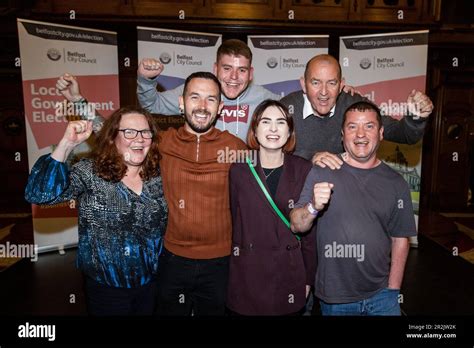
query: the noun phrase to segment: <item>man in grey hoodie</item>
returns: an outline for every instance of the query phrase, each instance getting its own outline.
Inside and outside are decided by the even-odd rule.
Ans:
[[[272,99],[279,100],[281,96],[273,93],[265,88],[251,83],[253,76],[252,53],[249,47],[242,41],[235,39],[231,39],[223,42],[218,49],[213,71],[221,84],[224,104],[220,116],[217,120],[216,127],[222,131],[227,130],[245,142],[251,117],[257,105],[265,99]],[[158,76],[162,73],[164,66],[159,60],[151,58],[145,58],[140,61],[137,74],[137,91],[138,99],[142,107],[150,112],[165,115],[177,115],[183,112],[179,108],[178,98],[183,94],[183,84],[172,90],[161,92],[156,90]]]

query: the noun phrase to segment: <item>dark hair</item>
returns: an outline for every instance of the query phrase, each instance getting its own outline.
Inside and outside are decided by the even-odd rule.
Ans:
[[[188,85],[193,79],[198,78],[206,79],[214,81],[218,88],[218,100],[220,103],[221,99],[221,95],[222,91],[220,83],[214,74],[213,74],[209,72],[198,71],[200,72],[195,72],[189,75],[186,79],[184,85],[183,94],[183,98],[186,94],[186,93]]]
[[[379,107],[375,104],[369,101],[359,101],[350,105],[346,110],[343,116],[342,129],[344,129],[347,113],[350,111],[357,111],[361,112],[368,111],[373,111],[375,112],[377,116],[377,121],[379,126],[379,130],[382,126],[382,118],[381,113]]]
[[[341,81],[342,79],[342,70],[339,61],[332,56],[328,54],[319,54],[310,59],[307,63],[305,68],[304,77],[305,79],[309,79],[307,75],[309,70],[310,65],[315,61],[322,61],[328,63],[332,63],[337,65],[338,73],[338,80]]]
[[[227,55],[242,56],[246,58],[252,63],[252,53],[250,49],[247,44],[240,40],[236,39],[230,39],[223,42],[219,47],[217,51],[216,62],[218,61],[221,55]]]
[[[150,149],[141,167],[140,175],[143,180],[148,180],[153,177],[158,175],[159,162],[161,158],[158,148],[159,137],[158,134],[158,128],[154,122],[150,113],[140,108],[130,107],[123,107],[112,114],[104,123],[96,139],[95,145],[90,155],[93,161],[95,171],[97,175],[107,181],[118,182],[123,178],[127,171],[127,167],[122,156],[118,151],[114,142],[119,132],[120,122],[123,115],[135,113],[143,115],[147,119],[149,126],[153,133],[153,137]]]
[[[296,143],[295,133],[294,128],[294,123],[293,119],[286,106],[280,102],[275,100],[270,99],[266,99],[257,106],[253,114],[251,122],[247,136],[247,142],[249,149],[256,150],[260,148],[256,135],[256,130],[264,113],[266,109],[273,106],[276,107],[282,111],[288,125],[290,133],[290,136],[287,141],[282,150],[286,153],[290,153],[294,151]]]

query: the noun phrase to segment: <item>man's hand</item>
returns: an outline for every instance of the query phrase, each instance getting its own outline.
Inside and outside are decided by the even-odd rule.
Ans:
[[[60,76],[56,84],[56,87],[60,92],[68,101],[73,102],[78,101],[83,98],[80,92],[79,85],[75,77],[70,74],[66,73]]]
[[[324,182],[320,182],[322,183],[317,183],[314,185],[313,192],[313,201],[312,203],[315,209],[319,211],[323,210],[325,206],[329,201],[331,196],[331,191],[334,186],[332,183]]]
[[[360,94],[358,95],[362,94],[352,86],[348,85],[344,85],[343,90],[344,92],[349,93],[352,95],[350,96],[354,96],[354,94]]]
[[[426,118],[430,115],[434,108],[434,106],[432,102],[428,96],[420,91],[413,90],[408,97],[407,101],[408,107],[408,111],[413,115],[417,117]]]
[[[316,165],[322,168],[329,167],[331,170],[340,169],[343,162],[337,155],[327,152],[318,152],[313,155],[312,161],[313,165]]]
[[[391,237],[392,241],[391,254],[391,263],[389,276],[388,283],[388,288],[395,289],[400,289],[402,283],[404,272],[406,262],[410,247],[409,243],[409,239],[406,237]]]
[[[164,69],[164,67],[162,63],[158,60],[153,58],[145,58],[140,61],[137,72],[140,76],[150,79],[152,79],[160,75]]]

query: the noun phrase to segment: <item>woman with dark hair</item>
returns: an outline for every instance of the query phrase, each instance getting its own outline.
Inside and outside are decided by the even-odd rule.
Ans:
[[[158,131],[149,113],[141,109],[123,108],[113,113],[105,122],[97,138],[95,147],[89,157],[78,162],[69,171],[65,162],[72,150],[87,139],[92,133],[92,121],[74,121],[69,123],[63,137],[52,154],[40,157],[32,169],[24,197],[33,204],[54,204],[73,199],[77,200],[79,215],[79,235],[77,265],[84,275],[88,312],[92,315],[149,315],[153,314],[156,291],[156,275],[159,255],[162,247],[162,238],[167,222],[167,205],[164,198],[159,166],[160,155],[158,151]]]
[[[247,143],[250,149],[258,152],[256,164],[249,162],[232,164],[230,171],[230,197],[233,225],[233,237],[231,254],[227,306],[232,313],[242,315],[288,315],[302,313],[304,309],[309,290],[314,281],[316,262],[315,235],[311,232],[304,235],[294,235],[288,226],[289,213],[298,199],[308,173],[312,167],[310,161],[289,154],[295,149],[295,138],[293,120],[285,106],[278,101],[266,100],[257,106],[252,118],[247,138]]]

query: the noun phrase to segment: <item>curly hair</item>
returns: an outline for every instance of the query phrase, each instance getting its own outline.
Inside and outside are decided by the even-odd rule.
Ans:
[[[123,115],[135,113],[143,115],[147,119],[149,126],[153,133],[153,139],[146,157],[141,166],[140,177],[144,180],[148,180],[159,174],[159,163],[161,156],[158,149],[159,137],[158,132],[159,130],[154,121],[150,113],[140,108],[132,107],[123,107],[112,114],[104,123],[101,130],[97,136],[95,144],[90,156],[94,164],[94,169],[97,175],[105,180],[113,182],[119,182],[125,175],[127,171],[127,167],[122,156],[118,151],[114,142],[119,133],[120,123]]]

